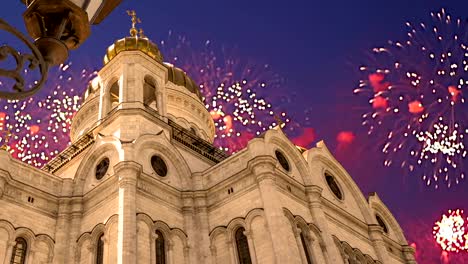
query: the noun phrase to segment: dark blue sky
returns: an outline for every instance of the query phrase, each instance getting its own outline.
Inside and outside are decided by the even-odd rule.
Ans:
[[[333,146],[336,133],[342,130],[351,130],[358,134],[361,141],[365,141],[360,125],[359,112],[353,110],[355,103],[351,92],[357,82],[356,67],[361,63],[363,53],[373,46],[384,44],[389,39],[395,40],[405,38],[405,21],[428,21],[430,12],[439,10],[443,7],[454,16],[466,19],[468,4],[466,0],[448,0],[444,1],[426,0],[361,1],[355,0],[340,1],[292,0],[287,1],[245,0],[173,1],[140,0],[136,1],[125,1],[101,24],[92,28],[92,35],[80,49],[71,53],[70,60],[90,63],[95,67],[100,66],[106,48],[116,39],[128,35],[129,19],[125,13],[126,9],[135,9],[142,20],[146,34],[155,41],[167,36],[169,30],[185,35],[194,40],[214,39],[219,43],[237,47],[239,55],[269,64],[287,80],[287,91],[299,95],[291,110],[298,113],[304,108],[312,108],[311,125],[318,131],[318,136]],[[424,187],[419,180],[403,174],[399,169],[382,168],[382,158],[364,143],[356,148],[356,153],[362,161],[357,166],[355,161],[343,160],[344,165],[365,192],[377,191],[389,207],[402,222],[405,230],[411,233],[411,227],[421,219],[431,233],[431,222],[448,209],[459,207],[468,210],[468,181],[448,190],[444,189],[436,191]],[[0,16],[25,32],[21,16],[24,7],[19,0],[3,1]],[[412,240],[417,238],[410,234]]]

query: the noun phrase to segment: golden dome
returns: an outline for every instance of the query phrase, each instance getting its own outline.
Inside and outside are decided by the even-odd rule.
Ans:
[[[145,37],[131,36],[133,37],[127,37],[120,39],[116,41],[112,45],[108,47],[106,54],[104,58],[104,66],[115,57],[117,56],[117,54],[123,51],[132,51],[137,50],[141,51],[155,60],[161,63],[163,62],[163,57],[156,44],[151,41]]]
[[[201,93],[199,87],[194,80],[189,77],[182,69],[172,66],[173,65],[164,64],[168,71],[168,81],[180,86],[184,86],[187,90],[196,95],[202,101],[203,101]]]

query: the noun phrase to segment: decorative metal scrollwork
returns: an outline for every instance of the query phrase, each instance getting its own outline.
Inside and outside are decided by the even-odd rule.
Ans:
[[[11,26],[4,20],[0,19],[0,30],[6,31],[22,41],[30,49],[32,54],[23,54],[12,47],[5,45],[0,46],[0,62],[4,62],[9,58],[14,59],[16,66],[11,69],[4,69],[0,67],[0,77],[5,77],[11,79],[14,84],[9,88],[12,90],[0,90],[0,98],[11,99],[22,99],[32,95],[41,89],[47,78],[48,69],[48,65],[45,61],[42,55],[35,45],[28,40],[28,38]],[[38,69],[41,78],[37,81],[34,81],[32,85],[27,85],[25,79],[25,67],[29,70],[34,70]]]

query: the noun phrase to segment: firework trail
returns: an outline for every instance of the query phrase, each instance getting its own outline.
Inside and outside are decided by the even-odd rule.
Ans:
[[[292,122],[281,106],[290,102],[291,98],[281,95],[284,80],[270,69],[270,65],[260,65],[240,58],[226,48],[215,46],[208,40],[196,48],[184,37],[170,33],[166,41],[161,41],[161,48],[168,62],[180,67],[199,83],[204,99],[205,105],[215,122],[216,129],[215,144],[224,150],[231,153],[244,148],[249,140],[278,125],[279,120],[284,123],[284,129],[302,145],[311,144],[305,138],[315,138],[313,129],[301,127],[297,122]],[[96,74],[95,71],[84,69],[77,72],[70,62],[51,70],[45,87],[35,96],[22,101],[0,100],[0,128],[5,132],[10,130],[14,137],[8,142],[9,150],[13,156],[34,166],[41,167],[70,144],[69,131],[71,120],[81,103],[81,97],[86,87]]]
[[[81,100],[80,98],[89,81],[96,75],[96,72],[84,69],[78,72],[72,68],[72,63],[69,62],[52,69],[49,73],[48,79],[45,85],[41,91],[33,97],[28,98],[24,100],[0,100],[0,129],[4,134],[11,134],[11,138],[7,141],[8,149],[13,157],[17,158],[29,164],[40,168],[70,144],[69,131],[71,120],[80,105]],[[26,73],[27,78],[34,80],[33,74],[29,75]],[[0,83],[0,89],[6,89],[5,84]],[[5,135],[0,140],[5,141]],[[2,144],[7,142],[0,142]]]
[[[167,40],[161,42],[161,48],[168,62],[181,68],[199,84],[204,97],[205,105],[215,122],[216,129],[215,144],[227,152],[235,152],[246,146],[247,141],[278,125],[279,119],[283,122],[287,129],[300,133],[298,125],[293,124],[281,104],[287,102],[288,98],[281,95],[284,80],[277,74],[273,72],[268,64],[262,64],[254,63],[236,56],[235,52],[227,48],[218,46],[208,40],[197,45],[192,44],[186,37],[169,32]]]
[[[415,174],[420,175],[427,186],[432,184],[436,189],[442,184],[449,186],[458,183],[465,178],[466,172],[463,165],[467,163],[467,153],[468,115],[465,97],[468,93],[468,22],[453,18],[443,10],[432,14],[432,24],[406,24],[408,29],[406,41],[390,41],[384,46],[374,48],[367,64],[360,67],[361,80],[358,88],[353,91],[367,99],[368,110],[363,116],[363,124],[368,130],[368,134],[383,141],[382,152],[386,154],[384,164],[389,167],[393,162]]]

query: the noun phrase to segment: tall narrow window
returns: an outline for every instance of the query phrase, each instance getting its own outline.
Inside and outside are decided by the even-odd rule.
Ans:
[[[16,242],[13,248],[12,255],[11,259],[10,264],[24,264],[26,259],[27,245],[27,243],[25,239],[20,237],[18,238],[16,238],[15,242]]]
[[[104,234],[102,234],[98,239],[97,243],[96,258],[96,264],[103,264],[104,254],[104,243],[103,238],[104,240]]]
[[[110,92],[110,100],[111,110],[115,108],[119,104],[120,90],[118,81],[114,82],[111,87],[109,94]]]
[[[165,240],[163,234],[158,230],[157,229],[156,234],[157,236],[155,245],[156,247],[156,264],[166,264],[165,245]]]
[[[304,236],[302,231],[301,230],[300,235],[302,245],[306,258],[308,264],[312,264],[312,262],[310,254],[308,248],[307,243]]]
[[[150,76],[145,76],[144,79],[144,104],[148,106],[154,107],[156,108],[157,107],[156,102],[156,84],[153,78],[149,77]]]
[[[235,233],[235,237],[239,262],[239,264],[252,264],[251,260],[248,243],[247,237],[244,234],[245,229],[243,227],[239,227]]]

